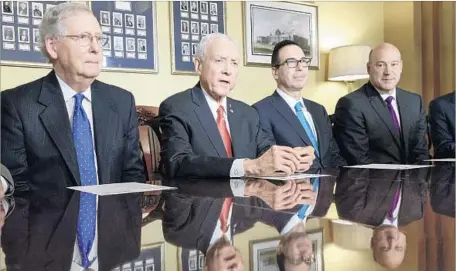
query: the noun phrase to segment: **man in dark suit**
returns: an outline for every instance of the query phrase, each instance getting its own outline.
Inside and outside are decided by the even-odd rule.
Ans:
[[[101,71],[102,61],[101,37],[102,32],[98,21],[87,6],[76,3],[64,3],[51,13],[46,13],[41,24],[40,33],[44,35],[43,50],[53,66],[53,70],[46,76],[30,83],[2,92],[1,99],[1,161],[11,172],[18,192],[33,192],[41,190],[50,193],[59,193],[68,186],[91,185],[121,182],[145,182],[144,166],[140,157],[138,127],[134,97],[128,91],[95,80]],[[104,208],[103,202],[91,194],[82,193],[77,221],[78,227],[66,232],[73,240],[77,239],[74,244],[76,254],[73,259],[80,267],[96,269],[103,254],[97,251],[97,240],[102,241],[102,236],[97,233],[104,231],[107,224],[100,224],[101,219],[96,213]],[[65,38],[57,39],[48,29],[66,29]],[[60,199],[62,206],[68,204],[70,197],[64,193]],[[56,17],[69,11],[73,13],[61,22]],[[129,208],[129,204],[123,203],[120,208]],[[50,225],[48,229],[55,229],[54,225]]]
[[[238,177],[246,175],[270,175],[280,171],[286,174],[307,170],[314,158],[312,147],[294,149],[289,147],[275,146],[271,147],[271,139],[260,130],[258,115],[254,109],[242,102],[227,97],[228,93],[234,88],[237,77],[239,56],[235,43],[228,36],[221,34],[211,34],[202,38],[194,62],[196,71],[199,75],[200,81],[195,87],[174,95],[162,102],[159,109],[160,126],[162,131],[163,146],[161,154],[164,173],[169,176],[220,177]]]
[[[263,132],[267,135],[275,139],[276,144],[295,148],[305,146],[312,146],[315,150],[316,159],[311,167],[338,167],[346,165],[345,160],[339,155],[339,148],[332,134],[332,126],[325,108],[321,105],[315,102],[302,98],[301,92],[307,81],[311,59],[306,57],[303,51],[295,42],[289,40],[285,40],[276,44],[274,48],[271,60],[272,72],[273,76],[277,83],[277,87],[274,93],[253,105],[257,111],[260,118],[260,125]]]
[[[429,108],[432,143],[434,147],[434,158],[455,158],[455,91],[437,98],[430,102]]]
[[[452,217],[455,217],[455,162],[438,162],[432,169],[431,181],[430,196],[430,201],[432,208],[436,213],[441,214]]]
[[[77,231],[79,204],[81,194],[65,188],[57,191],[50,191],[44,188],[26,193],[20,192],[15,195],[16,209],[7,219],[2,236],[2,248],[5,254],[5,261],[7,270],[38,271],[83,270],[74,259],[75,254],[74,247],[76,235],[68,233]],[[98,266],[92,270],[107,271],[118,265],[132,260],[138,257],[140,253],[141,225],[141,211],[139,203],[139,194],[99,197],[98,225],[100,229],[97,247],[98,251]]]
[[[393,45],[386,43],[374,48],[370,53],[367,68],[369,75],[369,82],[357,90],[339,99],[334,116],[334,135],[342,155],[349,165],[378,163],[397,164],[413,164],[429,158],[426,136],[427,129],[424,109],[421,97],[417,94],[405,91],[397,87],[402,70],[402,61],[400,51]]]

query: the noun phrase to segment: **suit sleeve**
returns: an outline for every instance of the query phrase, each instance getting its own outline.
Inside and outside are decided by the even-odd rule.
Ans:
[[[330,140],[329,145],[329,149],[331,156],[331,166],[335,168],[341,167],[347,165],[347,163],[343,157],[341,156],[339,147],[333,135],[332,129],[332,125],[328,115],[324,107],[322,107],[324,117],[325,117],[327,123],[327,127],[329,127],[329,138]]]
[[[419,163],[425,160],[430,158],[429,155],[428,146],[426,137],[427,131],[427,126],[426,117],[422,101],[421,96],[419,98],[420,114],[418,122],[416,127],[413,133],[411,138],[414,139],[409,143],[411,144],[410,149],[410,160],[414,163]]]
[[[454,131],[451,131],[445,111],[444,105],[439,102],[434,100],[430,104],[429,108],[430,118],[431,133],[432,143],[434,147],[434,151],[436,158],[455,158],[455,152]]]
[[[171,177],[230,177],[230,170],[235,159],[231,158],[210,157],[201,155],[194,153],[190,141],[190,136],[186,127],[185,113],[171,106],[165,101],[160,105],[159,112],[160,127],[162,131],[162,145],[161,156],[162,170],[165,175]]]
[[[252,106],[256,111],[258,115],[259,120],[258,121],[258,126],[256,139],[257,143],[257,157],[261,156],[264,152],[265,152],[272,146],[276,144],[273,131],[269,119],[265,115],[260,112],[262,111],[258,109],[256,105]]]
[[[124,155],[122,177],[122,182],[137,182],[144,183],[146,179],[144,170],[145,168],[141,155],[139,141],[139,134],[138,121],[136,111],[135,101],[133,96],[130,92],[130,112],[128,122],[128,126],[125,137],[126,143]]]
[[[18,112],[9,94],[2,93],[1,98],[1,162],[10,172],[14,177],[14,184],[12,178],[10,180],[13,184],[16,191],[28,191],[28,187],[29,185],[27,177],[28,173],[28,167],[26,153],[26,148],[24,140],[24,132],[22,122]]]
[[[340,149],[341,154],[349,165],[362,164],[368,164],[373,163],[368,154],[369,148],[369,140],[365,125],[364,118],[361,112],[357,109],[355,104],[350,100],[343,96],[336,105],[334,125],[334,135],[337,143]]]

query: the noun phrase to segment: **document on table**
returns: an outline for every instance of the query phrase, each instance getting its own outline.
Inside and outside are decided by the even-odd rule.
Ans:
[[[133,193],[137,193],[153,191],[171,190],[178,189],[174,187],[154,185],[141,183],[131,182],[127,183],[117,183],[97,185],[87,186],[78,186],[66,187],[69,189],[85,192],[101,196],[110,195],[124,194]]]
[[[403,170],[407,170],[421,168],[433,167],[433,165],[414,165],[396,164],[369,164],[365,165],[361,165],[345,166],[343,167],[350,168],[370,169],[376,169]]]
[[[431,159],[425,160],[423,161],[439,162],[456,162],[456,158],[442,158],[440,159]]]
[[[246,178],[253,178],[269,180],[297,180],[309,178],[326,177],[328,177],[332,175],[322,174],[308,174],[302,173],[300,174],[295,174],[287,176],[283,175],[284,176],[246,176]]]

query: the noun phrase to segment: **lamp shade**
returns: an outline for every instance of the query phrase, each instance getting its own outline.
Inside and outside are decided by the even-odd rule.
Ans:
[[[329,53],[328,80],[331,81],[355,81],[361,79],[365,79],[369,77],[366,68],[366,63],[368,62],[370,50],[371,50],[370,46],[362,45],[350,45],[348,46],[344,46],[331,49]]]

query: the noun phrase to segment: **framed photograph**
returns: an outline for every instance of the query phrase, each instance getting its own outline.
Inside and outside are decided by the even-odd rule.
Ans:
[[[293,40],[302,48],[306,56],[312,58],[310,69],[318,70],[320,65],[319,47],[318,38],[318,7],[308,4],[285,2],[262,2],[244,1],[243,17],[244,19],[245,65],[269,66],[274,45],[283,40]]]
[[[172,74],[177,74],[196,75],[193,62],[195,49],[202,37],[211,33],[225,33],[226,29],[226,10],[224,1],[170,1],[171,31],[171,49],[172,61],[171,70]]]
[[[32,2],[32,17],[35,18],[43,18],[44,10],[44,8],[43,3]]]
[[[195,249],[191,249],[179,247],[178,249],[178,253],[179,271],[203,271],[204,269],[205,261],[205,257],[203,253],[202,252]]]
[[[122,265],[115,268],[112,270],[119,270],[126,271],[124,270],[137,271],[165,271],[165,249],[163,241],[158,243],[154,243],[145,245],[142,246],[140,256],[136,259],[130,262],[124,263]]]
[[[2,1],[2,13],[5,14],[13,14],[14,10],[13,8],[12,1]]]
[[[22,43],[30,43],[30,39],[29,28],[27,28],[19,27],[18,30],[19,42]]]
[[[89,4],[93,13],[97,18],[101,26],[103,33],[109,36],[109,44],[105,45],[103,71],[113,71],[143,73],[158,73],[158,51],[156,15],[156,1],[90,1]]]
[[[34,28],[33,31],[33,43],[38,44],[40,44],[40,40],[39,29]]]
[[[8,42],[14,42],[15,40],[15,34],[14,27],[12,26],[7,25],[3,25],[2,28],[2,35],[3,41]]]
[[[28,2],[24,1],[18,1],[17,4],[17,15],[20,16],[28,17],[29,15],[29,6]]]
[[[278,238],[267,239],[255,241],[250,241],[249,245],[250,249],[250,253],[251,271],[275,271],[279,270],[277,263],[277,248],[280,242],[280,237]],[[312,243],[313,254],[315,255],[315,262],[310,267],[309,271],[324,271],[324,267],[323,248],[324,244],[323,235],[323,229],[317,229],[319,230],[311,231],[307,232],[308,236]]]

